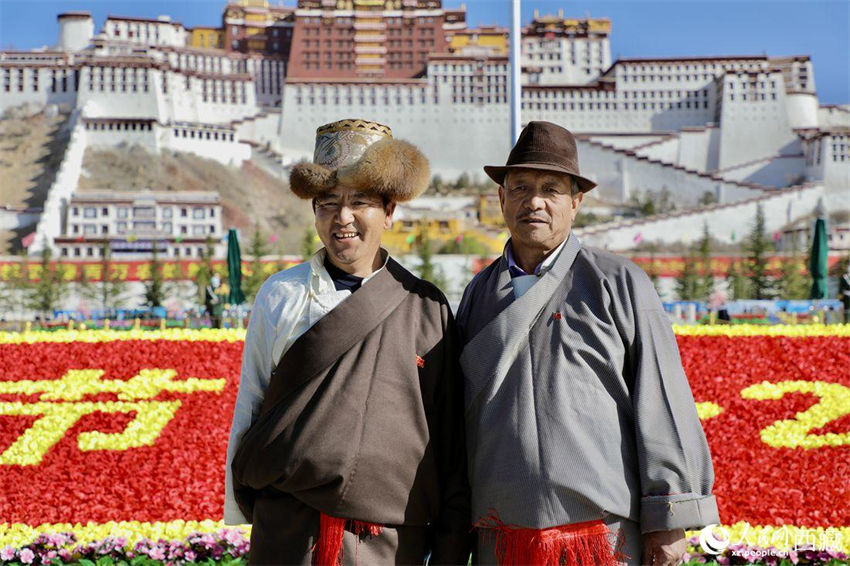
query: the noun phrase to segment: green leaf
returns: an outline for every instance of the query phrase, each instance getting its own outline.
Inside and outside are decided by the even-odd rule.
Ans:
[[[90,560],[86,559],[80,559],[79,561],[79,565],[82,566],[95,566],[95,563]]]

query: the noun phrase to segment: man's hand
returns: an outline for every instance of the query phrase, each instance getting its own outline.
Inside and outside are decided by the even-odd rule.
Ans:
[[[673,529],[675,530],[650,532],[643,534],[643,547],[644,545],[642,564],[654,566],[672,566],[680,564],[687,547],[684,529]]]

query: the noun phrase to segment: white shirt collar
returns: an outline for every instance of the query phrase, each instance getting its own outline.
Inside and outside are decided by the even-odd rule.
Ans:
[[[324,265],[327,252],[325,248],[320,248],[310,259],[311,271],[312,275],[310,285],[314,292],[318,294],[325,294],[337,291],[336,290],[333,280]],[[389,258],[389,253],[383,248],[379,248],[383,258],[383,263],[380,268],[376,270],[368,276],[363,278],[361,285],[364,284],[382,270],[383,270],[387,263]]]

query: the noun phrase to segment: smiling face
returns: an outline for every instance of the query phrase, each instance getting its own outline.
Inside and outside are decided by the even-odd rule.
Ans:
[[[567,174],[529,169],[511,169],[504,179],[504,186],[499,188],[499,196],[503,215],[511,236],[514,251],[523,255],[536,256],[546,255],[567,239],[584,193],[571,194],[571,178]]]
[[[392,226],[392,215],[395,207],[394,203],[385,204],[380,197],[343,186],[339,186],[314,199],[315,224],[316,230],[327,251],[329,259],[334,265],[348,273],[364,277],[370,275],[379,265],[378,252],[383,232]]]

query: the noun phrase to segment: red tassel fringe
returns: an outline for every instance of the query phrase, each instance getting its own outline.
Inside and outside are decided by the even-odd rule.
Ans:
[[[313,549],[313,565],[318,566],[338,566],[342,564],[343,554],[343,537],[347,525],[349,531],[358,536],[367,535],[373,537],[381,535],[383,526],[379,524],[356,520],[332,517],[320,512],[319,536]]]
[[[619,536],[617,543],[617,551],[613,550],[609,537],[611,533],[606,525],[600,520],[569,524],[545,529],[533,529],[504,524],[493,510],[489,515],[475,524],[477,528],[487,529],[489,536],[495,537],[495,551],[499,566],[589,566],[617,566],[623,558],[619,551],[623,541]]]

